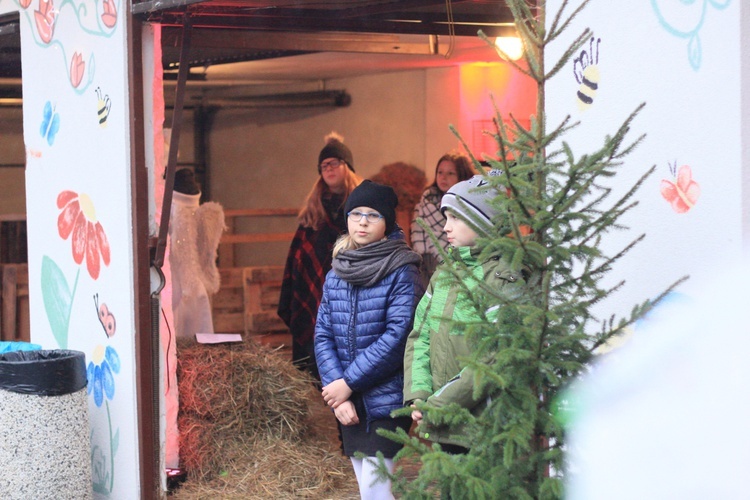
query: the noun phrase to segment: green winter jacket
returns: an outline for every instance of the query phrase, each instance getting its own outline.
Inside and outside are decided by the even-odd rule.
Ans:
[[[453,265],[462,275],[462,279],[472,291],[481,279],[495,290],[511,295],[520,293],[524,283],[521,272],[511,270],[508,262],[498,256],[493,256],[482,262],[477,261],[478,250],[473,247],[460,247],[453,250],[451,256],[455,262],[447,262],[438,267],[430,282],[426,292],[417,307],[413,329],[408,338],[404,357],[404,403],[408,405],[416,401],[424,402],[428,407],[443,407],[454,402],[478,415],[486,406],[488,394],[481,394],[474,398],[473,370],[465,366],[465,359],[471,355],[471,348],[466,341],[461,323],[476,321],[479,315],[466,293],[456,282],[446,266]],[[422,437],[439,442],[469,447],[463,429],[429,426],[423,420],[418,429]],[[497,318],[497,307],[486,310],[486,317],[491,321]],[[462,261],[468,269],[458,265],[456,261]]]

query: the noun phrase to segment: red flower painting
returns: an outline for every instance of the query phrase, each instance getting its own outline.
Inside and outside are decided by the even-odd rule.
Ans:
[[[40,0],[39,5],[39,9],[34,11],[35,20],[38,33],[43,43],[48,44],[51,40],[53,36],[56,13],[54,9],[53,0]]]
[[[100,273],[100,260],[107,267],[110,262],[110,246],[101,223],[97,221],[94,206],[88,195],[67,190],[61,192],[57,198],[57,206],[61,211],[57,221],[59,236],[65,240],[72,235],[71,241],[73,257],[76,264],[81,264],[85,256],[87,270],[92,278],[96,280]]]
[[[115,4],[113,0],[104,0],[103,3],[104,11],[101,16],[102,21],[109,29],[115,26],[117,19],[117,13]]]
[[[79,86],[83,78],[85,66],[85,63],[82,59],[82,55],[78,52],[74,52],[71,60],[70,69],[70,80],[71,84],[75,89]]]

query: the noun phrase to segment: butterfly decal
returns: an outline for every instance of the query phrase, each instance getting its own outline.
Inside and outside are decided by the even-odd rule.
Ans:
[[[60,127],[60,115],[55,111],[55,107],[48,101],[44,105],[43,117],[40,129],[41,136],[46,139],[47,143],[51,146],[53,145],[56,135]]]
[[[690,210],[696,203],[700,195],[700,185],[692,179],[692,172],[691,167],[687,165],[683,165],[677,169],[675,160],[674,164],[669,165],[673,180],[662,180],[660,187],[661,194],[670,204],[673,210],[678,213],[684,213]]]
[[[53,36],[56,16],[57,12],[54,8],[53,0],[40,0],[39,5],[39,9],[34,11],[35,21],[39,36],[43,43],[49,44]]]
[[[114,336],[116,329],[116,322],[115,317],[109,310],[106,304],[102,302],[100,305],[99,301],[98,294],[94,294],[94,300],[97,311],[98,318],[108,338]]]

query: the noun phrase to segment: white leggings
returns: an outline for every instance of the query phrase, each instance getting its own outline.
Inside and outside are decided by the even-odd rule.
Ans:
[[[362,459],[351,457],[351,460],[359,486],[360,494],[362,500],[392,500],[394,498],[391,492],[391,481],[378,478],[376,471],[377,465],[377,457],[369,457]],[[389,472],[393,473],[394,464],[392,459],[383,459]]]

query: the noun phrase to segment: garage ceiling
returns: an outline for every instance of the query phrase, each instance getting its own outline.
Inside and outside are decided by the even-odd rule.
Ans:
[[[469,60],[497,60],[497,56],[476,35],[480,28],[489,36],[514,34],[513,20],[504,0],[286,0],[212,0],[192,3],[188,0],[134,2],[133,13],[148,21],[162,24],[163,60],[165,69],[175,68],[179,58],[179,41],[186,18],[192,24],[190,67],[199,68],[207,78],[251,78],[264,80],[323,79],[372,71],[388,71],[418,67],[455,64]],[[258,63],[219,68],[223,64],[251,61]]]
[[[192,80],[202,80],[204,86],[212,80],[250,84],[276,85],[285,83],[318,81],[367,73],[452,65],[473,61],[497,61],[498,57],[488,45],[476,36],[479,29],[490,37],[514,34],[513,18],[504,0],[151,0],[132,2],[132,14],[144,21],[162,24],[163,62],[167,78],[177,70],[183,26],[187,21],[191,26],[191,47],[189,60]],[[0,18],[0,78],[7,81],[20,77],[20,46],[17,14]]]

